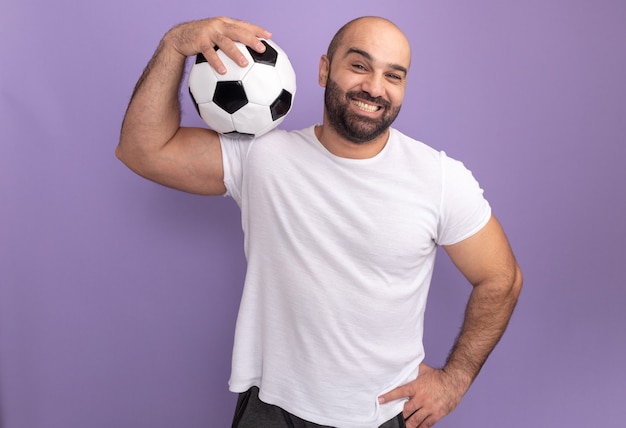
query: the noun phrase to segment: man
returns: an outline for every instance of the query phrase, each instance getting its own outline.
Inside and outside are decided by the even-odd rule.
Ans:
[[[225,17],[185,23],[167,32],[137,85],[124,120],[117,155],[129,168],[149,179],[190,193],[233,196],[241,208],[248,268],[236,331],[230,389],[240,394],[233,427],[332,426],[350,428],[430,427],[456,407],[506,328],[522,286],[521,273],[504,234],[476,182],[463,165],[389,127],[401,108],[411,56],[408,40],[396,26],[383,18],[365,17],[349,22],[338,32],[319,64],[319,83],[325,90],[323,123],[300,131],[275,130],[257,139],[219,135],[210,130],[180,127],[179,91],[186,57],[202,52],[212,66],[222,74],[226,70],[212,48],[217,45],[242,67],[246,62],[232,42],[237,40],[260,52],[264,49],[257,37],[268,38],[272,35],[258,26]],[[472,286],[462,329],[443,368],[436,369],[423,364],[423,315],[437,247],[441,245]]]

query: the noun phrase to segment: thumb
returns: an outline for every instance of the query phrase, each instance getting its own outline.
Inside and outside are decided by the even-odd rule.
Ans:
[[[423,375],[429,372],[435,371],[436,370],[434,367],[430,366],[423,362],[419,364],[419,375]]]

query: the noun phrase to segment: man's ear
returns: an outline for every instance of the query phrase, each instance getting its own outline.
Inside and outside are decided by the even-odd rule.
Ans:
[[[329,59],[326,54],[321,56],[319,70],[319,75],[318,79],[320,86],[325,87],[327,83],[329,72],[330,63]]]

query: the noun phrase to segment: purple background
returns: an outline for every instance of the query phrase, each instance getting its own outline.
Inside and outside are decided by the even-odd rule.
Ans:
[[[626,427],[626,276],[624,267],[626,155],[626,3],[620,0],[434,1],[240,1],[236,2],[110,0],[97,2],[4,0],[0,17],[0,198],[0,424],[1,428],[229,427],[235,398],[227,389],[233,331],[244,268],[238,209],[231,199],[198,197],[171,190],[136,177],[113,157],[120,125],[133,86],[163,33],[174,23],[212,15],[229,15],[259,23],[274,32],[274,40],[289,53],[299,78],[296,105],[282,127],[292,130],[321,120],[322,89],[317,86],[317,63],[333,32],[348,19],[365,14],[385,15],[403,28],[413,44],[414,56],[405,105],[395,127],[465,162],[473,170],[506,230],[525,274],[525,288],[507,334],[459,408],[438,427]],[[441,364],[456,334],[469,288],[444,256],[439,259],[427,314],[427,362]],[[184,123],[201,124],[186,96]]]

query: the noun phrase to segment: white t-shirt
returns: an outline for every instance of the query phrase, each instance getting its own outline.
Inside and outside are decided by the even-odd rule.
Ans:
[[[241,209],[248,268],[236,329],[230,389],[240,393],[255,385],[260,388],[260,398],[310,422],[344,428],[374,428],[402,412],[403,401],[379,405],[377,399],[383,393],[415,379],[424,354],[422,341],[424,311],[438,245],[454,244],[480,231],[492,214],[479,185],[463,164],[393,129],[386,147],[373,158],[359,160],[336,157],[322,146],[311,128],[290,132],[275,130],[257,139],[221,136],[227,194],[235,199]]]

